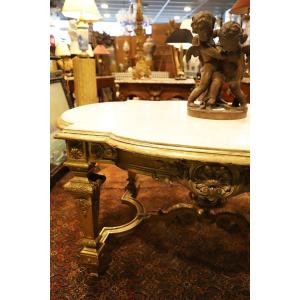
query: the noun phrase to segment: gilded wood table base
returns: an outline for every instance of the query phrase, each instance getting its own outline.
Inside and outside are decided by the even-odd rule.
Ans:
[[[84,237],[81,242],[83,247],[80,253],[80,262],[87,267],[90,275],[97,277],[105,245],[110,235],[122,235],[131,231],[144,219],[152,215],[145,213],[142,205],[135,199],[138,192],[135,182],[135,174],[137,173],[151,176],[155,179],[170,183],[174,181],[180,182],[190,190],[192,198],[196,205],[184,204],[178,204],[166,210],[160,210],[158,214],[174,216],[183,222],[204,217],[208,217],[218,224],[228,229],[231,225],[227,214],[219,215],[214,212],[214,208],[223,206],[230,197],[249,190],[249,166],[191,160],[163,157],[159,153],[141,154],[120,149],[104,143],[75,140],[67,140],[67,152],[68,158],[65,165],[69,167],[75,176],[65,185],[65,189],[73,194],[74,198],[78,201],[82,229],[84,233]],[[94,172],[95,162],[107,162],[112,163],[129,172],[128,183],[121,201],[126,204],[133,206],[136,210],[136,217],[129,222],[120,226],[99,228],[99,211],[100,187],[105,180],[104,176]]]
[[[80,253],[80,260],[83,265],[86,265],[91,276],[98,277],[102,254],[106,243],[110,235],[115,235],[120,236],[133,230],[142,221],[145,216],[144,209],[140,202],[135,199],[130,191],[127,188],[121,198],[121,202],[130,206],[136,209],[136,216],[129,222],[120,226],[108,227],[103,227],[99,233],[98,221],[99,213],[99,187],[105,180],[102,175],[93,174],[94,180],[86,178],[75,177],[68,182],[64,187],[67,191],[71,192],[78,201],[81,218],[81,225],[84,231],[85,237],[80,241],[83,247]]]

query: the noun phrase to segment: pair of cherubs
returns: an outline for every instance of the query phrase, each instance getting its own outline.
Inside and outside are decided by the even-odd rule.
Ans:
[[[220,30],[214,31],[214,27],[216,19],[209,11],[202,11],[192,17],[192,31],[197,34],[193,40],[193,46],[188,49],[186,56],[187,63],[192,56],[198,56],[202,65],[201,70],[201,78],[199,83],[191,93],[188,99],[188,104],[192,106],[195,100],[200,100],[200,107],[202,108],[215,106],[224,82],[227,82],[234,97],[233,106],[237,106],[246,107],[246,102],[245,97],[240,87],[240,82],[243,76],[244,70],[244,58],[245,50],[242,44],[246,41],[247,37],[243,32],[239,24],[231,21],[224,24]],[[219,45],[215,46],[213,38],[219,36]]]

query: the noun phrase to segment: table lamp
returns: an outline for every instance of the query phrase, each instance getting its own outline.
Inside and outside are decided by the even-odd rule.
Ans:
[[[89,57],[88,51],[89,47],[89,28],[88,24],[101,19],[101,15],[96,5],[95,0],[65,0],[62,10],[62,14],[67,17],[72,18],[77,20],[77,34],[79,47],[82,52],[73,59],[74,71],[75,102],[77,106],[98,102],[97,93],[96,71],[95,60]]]
[[[89,42],[89,28],[88,24],[98,20],[103,19],[96,5],[95,0],[65,0],[62,10],[62,14],[67,17],[78,20],[77,27],[78,39],[81,51],[87,51]]]
[[[104,55],[108,55],[110,54],[108,50],[105,47],[105,46],[98,44],[100,45],[97,45],[93,52],[95,54],[96,62],[97,71],[97,75],[101,76],[104,75],[103,72],[102,68],[103,62],[102,56]]]
[[[243,16],[243,20],[245,23],[244,33],[245,33],[249,36],[250,36],[250,32],[249,28],[250,22],[250,14],[249,16],[250,10],[250,0],[237,0],[230,10],[230,13]]]
[[[179,62],[179,70],[177,75],[179,75],[174,79],[186,79],[184,74],[183,67],[183,49],[187,49],[191,46],[192,42],[193,36],[190,30],[186,29],[179,29],[175,31],[167,38],[166,43],[170,45],[172,45],[176,48],[179,48],[179,57],[180,55]]]
[[[242,18],[244,22],[244,33],[248,35],[248,38],[244,44],[245,45],[250,45],[250,0],[237,0],[230,10],[230,13],[238,15],[242,15]],[[246,70],[245,75],[248,77],[250,77],[250,56],[248,56],[247,59]]]
[[[239,15],[249,14],[250,6],[250,0],[237,0],[233,6],[232,7],[230,11],[230,13],[234,14]]]

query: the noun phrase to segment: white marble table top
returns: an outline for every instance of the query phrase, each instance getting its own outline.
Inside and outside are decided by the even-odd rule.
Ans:
[[[78,107],[64,112],[58,122],[58,126],[62,129],[61,134],[57,134],[59,138],[70,138],[69,133],[81,139],[91,141],[116,141],[141,147],[158,148],[163,150],[191,152],[196,153],[201,152],[210,154],[209,160],[213,160],[213,155],[226,154],[225,162],[234,163],[249,164],[250,157],[249,134],[250,108],[248,105],[248,114],[247,118],[238,120],[211,120],[196,118],[187,115],[187,101],[153,101],[129,100],[125,102],[109,102],[93,104]]]

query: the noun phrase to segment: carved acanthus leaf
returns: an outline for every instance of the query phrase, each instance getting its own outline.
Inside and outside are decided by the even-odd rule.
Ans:
[[[79,203],[80,211],[84,218],[85,217],[86,219],[88,211],[91,206],[91,204],[89,200],[85,199],[79,199]]]

